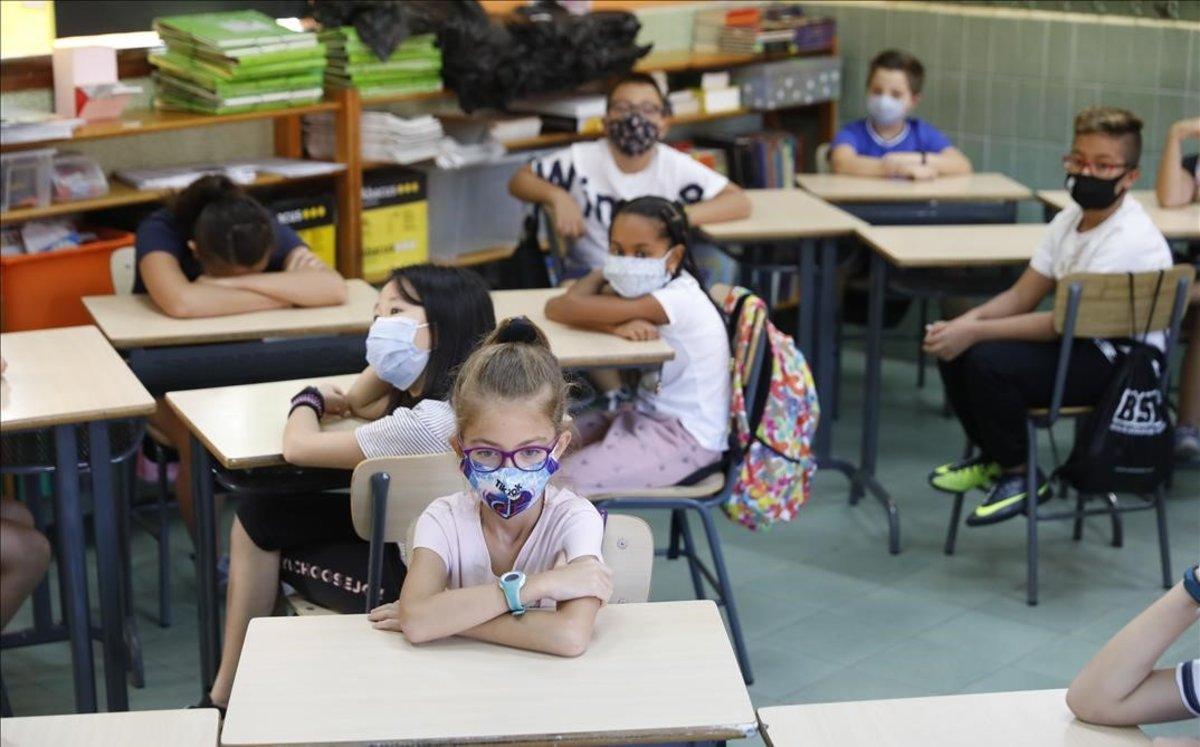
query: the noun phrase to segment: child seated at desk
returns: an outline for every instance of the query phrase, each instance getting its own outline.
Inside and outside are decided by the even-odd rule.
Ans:
[[[206,175],[196,180],[179,194],[170,207],[157,210],[142,221],[137,230],[135,247],[137,274],[134,293],[148,293],[161,310],[170,316],[184,318],[217,316],[293,306],[313,307],[343,304],[347,296],[344,280],[312,253],[292,229],[278,223],[265,208],[224,175]]]
[[[576,144],[538,158],[518,171],[509,182],[509,193],[522,201],[545,205],[553,210],[559,235],[573,241],[567,259],[567,275],[575,278],[603,265],[608,251],[608,232],[617,203],[642,195],[655,195],[686,204],[689,220],[695,225],[750,217],[750,204],[743,191],[724,176],[661,141],[668,131],[670,112],[667,98],[652,77],[644,73],[631,73],[617,81],[608,94],[604,139]]]
[[[492,302],[484,281],[471,270],[420,264],[396,270],[380,294],[367,343],[367,366],[348,393],[327,385],[305,388],[293,398],[283,438],[283,455],[289,463],[306,467],[352,469],[365,458],[448,452],[455,429],[454,414],[448,402],[455,373],[481,339],[495,326]],[[219,708],[227,702],[250,619],[271,614],[281,578],[313,602],[344,612],[360,612],[364,605],[368,546],[353,530],[348,495],[319,494],[289,497],[248,495],[242,497],[231,532],[231,552],[223,656],[208,699]],[[383,594],[396,596],[405,573],[396,547],[388,546],[384,564]],[[323,430],[321,415],[351,415],[373,421],[352,430]]]
[[[610,252],[603,269],[593,271],[546,304],[545,313],[552,320],[615,334],[635,341],[661,337],[675,350],[675,358],[663,364],[660,376],[644,376],[631,410],[587,413],[575,420],[583,445],[563,462],[565,479],[586,494],[608,490],[668,486],[720,460],[727,445],[730,405],[729,345],[723,317],[701,283],[688,247],[689,222],[681,205],[649,195],[616,206],[610,232]]]
[[[279,224],[267,210],[224,175],[209,175],[198,178],[177,196],[170,207],[157,210],[143,220],[136,231],[136,293],[147,293],[163,313],[176,318],[210,317],[295,306],[314,307],[342,304],[346,299],[345,281],[311,252],[291,228]],[[162,432],[179,453],[179,473],[174,485],[180,512],[190,531],[194,532],[194,516],[191,501],[191,459],[189,432],[162,400],[148,421]]]
[[[613,592],[611,570],[601,562],[604,522],[595,507],[583,497],[548,484],[572,438],[564,426],[567,387],[544,334],[524,317],[505,320],[468,360],[457,377],[452,397],[458,434],[453,443],[471,490],[436,499],[417,520],[409,569],[398,601],[379,606],[368,615],[376,628],[402,632],[410,642],[419,643],[459,635],[518,648],[566,656],[579,656],[589,645],[596,613]],[[527,614],[529,608],[549,608]]]
[[[885,50],[870,61],[867,80],[867,117],[848,123],[837,134],[831,144],[830,163],[833,172],[846,175],[930,179],[938,176],[967,174],[972,171],[971,163],[941,131],[922,119],[909,116],[920,102],[925,68],[917,58],[901,50]]]
[[[997,523],[1023,513],[1026,502],[1026,470],[1037,470],[1037,500],[1042,503],[1052,492],[1036,464],[1026,464],[1026,420],[1028,408],[1048,406],[1052,393],[1059,349],[1052,313],[1035,310],[1063,276],[1073,273],[1132,273],[1169,269],[1173,260],[1164,238],[1138,201],[1126,195],[1139,176],[1142,121],[1129,111],[1098,106],[1081,111],[1075,119],[1071,152],[1062,158],[1073,203],[1053,218],[1027,269],[1011,288],[954,320],[928,325],[923,348],[938,358],[947,397],[971,442],[979,448],[981,456],[942,465],[928,475],[934,488],[954,494],[983,488],[988,495],[966,520],[969,526]],[[1063,406],[1090,406],[1100,399],[1120,361],[1121,341],[1076,339],[1071,347]],[[1151,332],[1146,341],[1161,351],[1166,343],[1162,331]]]
[[[1200,282],[1192,287],[1188,319],[1184,323],[1189,340],[1181,370],[1178,419],[1175,431],[1175,457],[1182,461],[1200,460]],[[1193,153],[1185,157],[1182,153],[1182,141],[1189,139],[1200,139],[1200,117],[1175,122],[1169,131],[1160,163],[1156,189],[1159,204],[1165,208],[1181,207],[1200,199],[1200,155]],[[1194,243],[1191,248],[1195,260],[1200,261],[1198,248]]]

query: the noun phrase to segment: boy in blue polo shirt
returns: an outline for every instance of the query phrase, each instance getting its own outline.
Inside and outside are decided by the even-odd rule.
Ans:
[[[909,116],[919,103],[924,74],[922,63],[910,54],[897,50],[886,50],[871,60],[867,82],[867,118],[850,122],[841,129],[831,143],[830,162],[834,173],[851,175],[919,179],[930,179],[943,175],[969,174],[972,170],[970,160],[954,147],[943,133],[924,120]]]

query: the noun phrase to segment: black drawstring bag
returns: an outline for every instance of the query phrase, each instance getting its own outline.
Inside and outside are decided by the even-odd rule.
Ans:
[[[1137,339],[1132,273],[1129,286],[1132,331],[1127,350],[1119,350],[1120,360],[1108,387],[1092,412],[1077,431],[1073,451],[1058,472],[1077,490],[1086,494],[1102,494],[1112,492],[1147,494],[1156,491],[1169,476],[1171,468],[1171,424],[1161,385],[1166,369],[1160,350],[1143,342],[1149,331],[1164,273],[1160,272],[1146,327],[1141,339]]]
[[[551,288],[546,259],[546,255],[542,252],[538,236],[540,209],[535,206],[525,217],[521,236],[512,255],[501,264],[500,277],[500,289]]]

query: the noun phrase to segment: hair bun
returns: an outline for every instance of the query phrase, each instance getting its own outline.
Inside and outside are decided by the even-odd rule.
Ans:
[[[496,331],[495,342],[500,343],[515,343],[538,344],[542,336],[540,331],[525,315],[506,319],[502,321]]]

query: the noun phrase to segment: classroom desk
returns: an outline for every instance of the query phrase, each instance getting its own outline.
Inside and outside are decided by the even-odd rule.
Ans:
[[[793,189],[771,190],[745,190],[752,206],[751,216],[746,219],[704,225],[700,229],[716,243],[780,242],[795,246],[800,282],[797,327],[798,345],[813,366],[819,393],[833,392],[835,383],[835,326],[838,303],[836,295],[837,240],[854,234],[868,227],[862,220],[802,190]],[[894,554],[900,550],[898,509],[886,491],[874,478],[873,473],[831,454],[833,420],[830,408],[825,410],[818,428],[816,450],[819,465],[823,468],[833,468],[845,474],[854,486],[867,486],[885,509],[889,525],[889,550]],[[854,501],[860,493],[857,488],[851,491]],[[816,303],[804,302],[816,298]]]
[[[914,747],[938,744],[971,745],[975,747],[1010,747],[1018,745],[1037,745],[1041,747],[1131,747],[1152,743],[1140,729],[1097,726],[1078,722],[1065,704],[1065,689],[1052,690],[1011,692],[768,707],[757,710],[765,743],[773,747],[799,747],[836,744],[842,747]]]
[[[202,685],[207,690],[215,676],[220,654],[220,619],[215,568],[217,549],[215,541],[216,523],[212,470],[214,460],[229,471],[283,465],[282,439],[291,397],[309,384],[330,383],[348,391],[357,374],[333,376],[175,392],[166,394],[166,402],[191,432],[192,486],[197,528],[196,557]],[[333,427],[352,429],[363,422],[353,418],[332,420]]]
[[[113,346],[120,350],[291,337],[356,333],[365,333],[372,322],[377,291],[362,279],[347,280],[347,303],[337,306],[314,308],[291,308],[205,318],[181,319],[166,316],[146,294],[93,296],[82,298],[85,307]]]
[[[1194,202],[1188,205],[1176,208],[1165,208],[1159,207],[1155,193],[1150,190],[1136,190],[1130,193],[1144,208],[1153,222],[1168,240],[1200,241],[1200,203]],[[1037,192],[1037,197],[1045,206],[1048,219],[1072,202],[1068,192],[1064,190],[1042,190]]]
[[[717,607],[711,600],[607,605],[598,612],[592,643],[582,657],[568,658],[532,653],[458,637],[414,646],[400,634],[374,630],[363,615],[259,618],[251,621],[223,728],[222,743],[228,746],[279,744],[440,744],[491,743],[616,744],[736,739],[754,734],[757,721]]]
[[[210,709],[157,710],[114,713],[7,718],[0,721],[0,743],[5,747],[60,747],[64,745],[86,745],[90,747],[159,747],[164,744],[173,747],[217,747],[219,724],[218,710]]]
[[[76,711],[95,711],[97,707],[87,583],[83,518],[80,504],[79,459],[76,426],[88,427],[91,486],[93,495],[107,702],[109,710],[127,710],[126,661],[120,593],[121,563],[107,421],[146,416],[156,408],[153,399],[95,327],[87,326],[0,334],[0,348],[8,366],[0,382],[0,433],[53,428],[55,449],[55,501],[58,555],[64,584],[63,596],[74,674]]]
[[[864,473],[873,475],[877,464],[884,304],[889,266],[905,269],[929,269],[970,266],[996,266],[1028,263],[1047,228],[1040,224],[1007,224],[997,225],[977,224],[957,226],[870,226],[859,231],[859,239],[871,249],[866,369],[864,379],[863,425],[860,462]],[[860,496],[862,488],[855,485],[854,493]]]
[[[801,174],[797,176],[797,184],[817,196],[873,224],[904,224],[1011,223],[1016,221],[1016,202],[1033,198],[1032,191],[1004,174],[996,173],[979,173],[960,176],[950,176],[927,180],[894,179],[828,174]]]
[[[632,341],[611,334],[572,327],[545,318],[544,309],[546,301],[563,293],[562,289],[544,289],[492,291],[491,295],[497,322],[509,317],[525,316],[542,329],[549,341],[551,350],[558,359],[561,366],[571,368],[608,367],[641,367],[656,366],[674,357],[674,351],[664,340]]]

